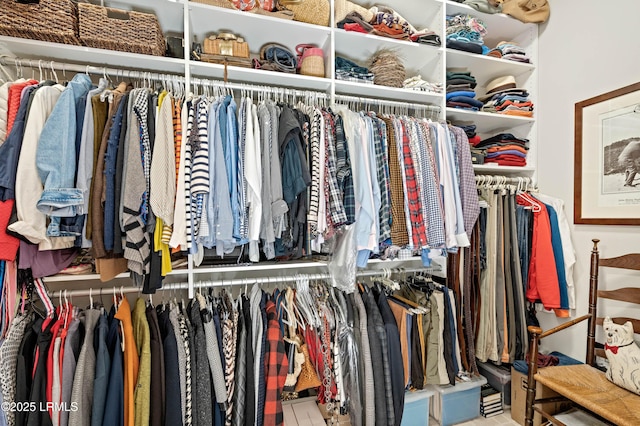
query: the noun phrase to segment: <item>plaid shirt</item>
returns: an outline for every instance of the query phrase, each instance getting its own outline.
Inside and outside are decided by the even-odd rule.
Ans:
[[[148,127],[148,91],[140,90],[134,102],[134,112],[138,118],[139,124],[140,145],[145,181],[146,189],[142,196],[142,201],[140,211],[143,222],[146,224],[149,207],[150,175],[151,151]]]
[[[386,125],[388,145],[387,146],[388,154],[387,154],[389,169],[389,180],[391,204],[391,236],[392,244],[400,246],[403,246],[409,243],[405,219],[404,196],[404,192],[402,175],[396,143],[395,129],[393,124],[393,120],[387,117],[382,118]]]
[[[265,306],[267,317],[267,329],[266,336],[267,346],[265,354],[265,367],[266,393],[264,407],[264,426],[284,425],[284,421],[281,397],[288,371],[288,360],[286,356],[284,342],[282,336],[274,302],[268,299]]]
[[[426,208],[426,202],[427,202],[425,186],[426,186],[424,165],[422,155],[423,153],[420,147],[421,142],[418,137],[416,120],[410,117],[403,118],[406,130],[409,134],[411,152],[418,186],[418,190],[420,201],[422,207],[421,212],[425,229],[425,235],[427,235],[427,231],[429,227],[429,223]]]
[[[459,173],[459,183],[464,222],[464,228],[470,239],[475,224],[479,216],[480,209],[477,190],[475,182],[475,175],[471,158],[470,146],[468,142],[468,137],[462,128],[452,126],[450,128],[455,137],[457,144],[456,154]]]
[[[428,124],[424,121],[417,122],[417,134],[420,141],[419,147],[421,151],[422,171],[424,175],[424,185],[422,188],[426,202],[422,205],[427,217],[427,239],[430,248],[445,248],[444,223],[442,200],[436,172],[431,144],[430,132]]]
[[[387,167],[386,144],[386,127],[384,123],[372,113],[368,114],[371,117],[374,128],[374,143],[376,162],[376,171],[381,197],[381,205],[379,213],[379,223],[380,233],[378,243],[382,243],[391,237],[390,212],[390,191],[388,171]]]
[[[326,111],[322,111],[325,119],[325,159],[326,157],[325,183],[329,183],[325,188],[325,192],[328,192],[328,209],[333,227],[342,226],[347,220],[342,202],[342,198],[337,179],[336,155],[335,142],[335,128],[333,115]],[[330,234],[326,237],[331,238]]]
[[[422,214],[422,206],[420,200],[418,184],[412,156],[410,138],[404,123],[400,120],[400,125],[402,129],[402,134],[401,138],[402,144],[402,153],[404,161],[404,165],[406,174],[405,182],[406,188],[406,194],[412,231],[413,248],[423,247],[427,245],[425,226]]]
[[[352,170],[346,138],[344,132],[343,118],[339,115],[335,115],[335,137],[336,143],[337,175],[338,186],[343,198],[342,200],[346,216],[346,225],[351,224],[355,222],[355,197]]]

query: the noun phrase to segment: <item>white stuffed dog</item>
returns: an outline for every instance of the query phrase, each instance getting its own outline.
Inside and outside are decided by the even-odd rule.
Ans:
[[[606,339],[605,352],[610,365],[606,375],[607,378],[615,384],[637,394],[640,394],[640,349],[634,340],[634,332],[632,323],[628,321],[623,325],[616,324],[607,316],[603,323]]]

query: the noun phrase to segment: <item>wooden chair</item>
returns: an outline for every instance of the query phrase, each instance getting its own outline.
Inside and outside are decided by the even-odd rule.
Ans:
[[[525,417],[525,426],[532,426],[534,412],[539,412],[543,417],[560,426],[565,425],[538,406],[542,403],[564,401],[568,401],[616,425],[640,426],[640,396],[615,385],[608,380],[603,372],[595,367],[595,356],[606,357],[604,350],[596,348],[595,339],[596,325],[602,326],[603,318],[597,316],[597,306],[599,299],[608,299],[640,304],[640,281],[636,279],[636,286],[607,291],[598,290],[599,267],[619,268],[640,271],[640,253],[629,254],[612,258],[600,259],[597,245],[599,240],[593,239],[593,247],[591,255],[589,302],[589,314],[580,317],[544,332],[538,327],[528,326],[531,342],[529,355],[527,401]],[[588,321],[586,364],[537,368],[537,358],[540,339],[570,327],[585,320]],[[560,397],[541,399],[535,397],[536,383],[540,383],[558,393]],[[640,333],[640,320],[631,318],[618,317],[612,319],[615,323],[622,324],[630,320],[633,324],[635,333]]]

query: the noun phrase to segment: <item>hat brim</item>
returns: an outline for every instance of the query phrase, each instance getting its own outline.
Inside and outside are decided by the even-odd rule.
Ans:
[[[477,96],[476,99],[482,102],[485,102],[493,97],[494,95],[503,93],[512,92],[518,92],[525,91],[526,93],[526,89],[522,88],[516,88],[518,87],[514,88],[510,88],[506,89],[498,90],[489,94],[486,94],[481,96]]]

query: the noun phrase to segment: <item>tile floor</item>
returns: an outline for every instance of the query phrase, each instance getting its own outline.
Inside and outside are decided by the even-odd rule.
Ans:
[[[470,421],[458,424],[457,426],[519,426],[518,423],[511,419],[510,411],[507,409],[501,414],[493,417],[487,418],[482,417],[482,416]],[[430,418],[430,425],[438,425],[438,423],[432,418]]]

